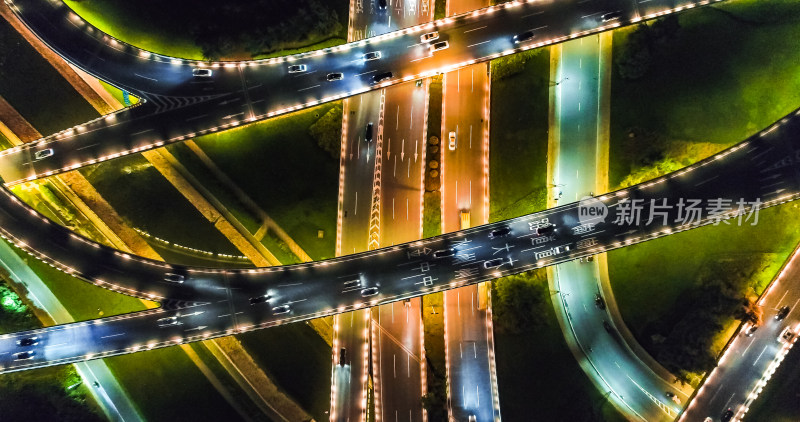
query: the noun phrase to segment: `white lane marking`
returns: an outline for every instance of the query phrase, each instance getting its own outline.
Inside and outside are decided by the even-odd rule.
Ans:
[[[532,16],[536,16],[544,13],[544,11],[539,11],[534,13],[522,16],[521,18],[524,18]]]
[[[375,72],[378,70],[376,69],[374,70],[373,70],[366,72],[358,74],[354,75],[356,76],[359,76]]]
[[[765,352],[767,350],[768,346],[765,346],[762,350],[761,352],[753,363],[752,366],[755,366],[756,364],[760,359]]]
[[[100,143],[95,143],[93,144],[81,147],[76,149],[76,151],[81,150],[92,147],[99,144]]]
[[[208,114],[203,114],[201,115],[200,115],[189,118],[186,119],[187,122],[193,120],[200,119],[208,116]]]
[[[319,84],[309,87],[296,90],[299,92],[315,88],[320,86],[320,84]]]
[[[486,26],[487,25],[483,26],[469,30],[463,32],[463,33],[467,33],[479,30],[488,27]]]
[[[137,73],[134,73],[134,75],[142,78],[154,81],[157,81],[157,79],[152,78],[141,75]]]
[[[469,45],[466,47],[468,48],[480,45],[487,43],[488,43],[492,40],[489,40],[478,43]]]
[[[105,338],[110,338],[120,336],[126,334],[124,333],[118,333],[120,334],[116,334],[99,337],[102,339]]]
[[[132,135],[130,136],[134,136],[142,134],[153,131],[153,129],[148,129],[146,130],[130,134]]]

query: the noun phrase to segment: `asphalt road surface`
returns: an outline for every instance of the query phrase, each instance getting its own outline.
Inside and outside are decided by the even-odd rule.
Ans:
[[[231,334],[350,311],[471,284],[579,258],[674,233],[737,215],[744,221],[757,209],[794,200],[800,193],[800,112],[795,111],[774,125],[727,150],[680,171],[582,203],[569,204],[533,214],[410,243],[324,261],[258,269],[208,269],[176,266],[123,254],[80,237],[38,215],[4,188],[0,197],[0,235],[51,264],[104,287],[146,298],[158,296],[164,308],[0,336],[0,371],[7,372],[104,357]],[[40,340],[29,355],[19,355],[18,339],[36,335]],[[183,283],[163,281],[166,272],[185,274]],[[536,235],[539,227],[555,224],[555,233]],[[434,252],[452,250],[451,257]],[[267,294],[267,301],[254,300]]]
[[[114,40],[84,22],[61,3],[42,0],[16,0],[12,7],[25,24],[55,51],[71,63],[97,77],[135,94],[146,101],[142,104],[0,153],[0,176],[8,184],[19,183],[176,142],[387,86],[457,69],[477,62],[654,17],[659,13],[707,3],[707,0],[679,2],[672,0],[613,0],[513,3],[472,12],[357,42],[298,55],[250,62],[213,63],[211,77],[193,77],[193,69],[206,64],[155,55]],[[441,39],[449,42],[450,48],[432,53],[427,45],[420,42],[420,34],[437,29]],[[517,45],[511,37],[534,28],[536,35],[530,41]],[[363,54],[381,51],[381,59],[366,61]],[[326,74],[343,72],[343,80],[328,81]],[[290,73],[289,65],[306,65],[305,72]],[[620,19],[602,19],[606,13],[619,11]],[[389,71],[392,76],[379,82],[372,78]]]
[[[654,373],[631,351],[618,334],[605,307],[599,308],[595,302],[596,296],[601,294],[597,261],[571,261],[556,266],[554,275],[563,314],[564,324],[567,330],[564,334],[568,341],[574,341],[589,363],[581,368],[590,369],[587,373],[604,392],[612,391],[608,398],[628,416],[649,421],[673,421],[682,408],[665,396],[667,391],[677,394],[684,403],[688,397]],[[555,194],[564,202],[572,202],[591,195],[596,185],[599,125],[599,81],[601,72],[599,36],[595,35],[562,44],[559,72],[556,78],[556,123],[559,129],[560,139],[555,168]],[[606,331],[605,324],[609,324],[610,331]]]
[[[760,391],[760,381],[769,379],[768,371],[775,360],[784,354],[789,344],[781,342],[777,339],[785,328],[790,327],[796,333],[800,332],[800,256],[795,254],[780,276],[760,302],[763,312],[763,322],[750,337],[745,333],[753,324],[746,324],[725,353],[715,369],[698,391],[691,403],[679,420],[684,421],[704,420],[705,417],[710,417],[715,421],[719,420],[727,409],[731,409],[738,418],[743,417],[752,401],[758,399],[752,394]],[[789,313],[782,319],[776,319],[779,310],[784,307],[789,307]]]

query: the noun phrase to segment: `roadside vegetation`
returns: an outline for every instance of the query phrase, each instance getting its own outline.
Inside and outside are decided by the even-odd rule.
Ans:
[[[712,368],[719,353],[741,321],[759,317],[760,311],[752,305],[800,240],[800,233],[796,229],[800,223],[800,204],[789,203],[760,211],[758,225],[732,225],[707,226],[609,252],[609,275],[620,312],[637,341],[665,367],[693,383],[698,380],[701,373]]]
[[[549,49],[543,48],[529,51],[493,60],[491,64],[491,83],[490,164],[489,168],[490,222],[511,218],[544,209],[546,205],[547,182],[546,178],[547,150],[549,71]]]
[[[740,141],[800,106],[800,74],[796,73],[800,55],[795,41],[800,35],[800,3],[790,0],[734,0],[614,32],[614,70],[612,78],[611,117],[610,186],[617,187],[632,185],[686,166]],[[693,383],[710,368],[741,320],[759,317],[752,304],[800,239],[796,204],[788,204],[761,211],[757,227],[718,226],[706,227],[609,252],[609,275],[624,319],[640,344],[668,369]]]
[[[303,323],[294,323],[241,334],[236,336],[258,364],[277,385],[318,421],[326,420],[330,407],[331,375],[331,349],[310,325]]]
[[[505,420],[530,420],[534,414],[537,420],[556,421],[592,421],[621,422],[625,420],[601,392],[591,382],[579,365],[568,348],[555,315],[545,269],[540,269],[498,279],[493,282],[492,301],[495,347],[501,414]]]
[[[42,56],[38,54],[24,38],[4,19],[0,19],[0,95],[14,107],[18,112],[44,135],[50,134],[97,117],[98,113],[74,90]]]
[[[686,12],[649,23],[615,31],[613,43],[614,66],[611,101],[611,148],[610,187],[631,185],[683,167],[708,156],[747,137],[800,106],[800,75],[797,71],[800,53],[795,41],[800,35],[800,3],[792,0],[734,0]]]
[[[67,5],[89,22],[103,31],[123,41],[147,50],[167,55],[193,59],[237,59],[259,57],[282,50],[314,49],[344,43],[346,39],[349,5],[348,0],[260,0],[245,2],[221,2],[210,0],[176,0],[165,2],[154,0],[142,0],[135,2],[120,0],[66,0]]]
[[[28,420],[97,421],[105,420],[101,411],[90,395],[86,386],[81,384],[81,379],[72,365],[52,367],[24,373],[11,373],[0,375],[0,414],[3,418],[20,416]],[[0,334],[39,328],[43,325],[35,316],[26,300],[18,296],[5,280],[9,276],[5,270],[0,267]]]
[[[326,141],[324,137],[315,139],[312,128],[323,126],[332,129],[337,125],[341,131],[341,120],[336,124],[337,110],[341,110],[341,102],[336,102],[293,113],[248,126],[198,138],[195,141],[220,169],[262,209],[271,217],[315,260],[334,257],[338,184],[339,148],[325,150]],[[319,237],[319,230],[324,237]]]
[[[427,393],[421,400],[430,421],[447,421],[447,381],[445,347],[444,324],[443,291],[422,296],[422,315],[424,334],[423,338],[425,350],[427,377]]]

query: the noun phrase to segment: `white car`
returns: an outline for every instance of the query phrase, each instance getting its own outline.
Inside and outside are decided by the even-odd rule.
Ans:
[[[213,73],[211,69],[203,68],[194,68],[192,71],[192,75],[196,77],[211,77]]]
[[[437,42],[430,45],[430,49],[431,53],[449,48],[449,42],[447,41],[439,41],[441,42]]]
[[[420,36],[420,39],[421,43],[426,43],[431,42],[438,39],[439,35],[438,31],[432,31],[434,32],[427,33]]]
[[[184,282],[185,280],[185,276],[183,275],[172,273],[166,273],[164,280],[168,282],[180,284]]]
[[[161,318],[156,321],[158,326],[161,327],[173,326],[182,325],[179,321],[177,316],[173,316],[169,317]]]
[[[272,313],[275,315],[287,314],[291,310],[289,305],[281,305],[272,308]]]
[[[456,136],[456,132],[454,131],[450,131],[448,137],[449,141],[448,146],[449,150],[453,151],[455,150],[457,145]]]
[[[303,64],[299,65],[290,65],[288,68],[288,72],[291,73],[299,73],[306,72],[307,70],[307,65]]]
[[[54,153],[53,149],[49,148],[38,151],[34,153],[34,156],[35,160],[40,160],[51,156],[55,154]]]

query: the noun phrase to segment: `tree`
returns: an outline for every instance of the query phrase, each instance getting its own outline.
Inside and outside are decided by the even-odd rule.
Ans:
[[[309,128],[309,133],[317,142],[319,146],[330,154],[335,159],[339,158],[341,150],[342,126],[343,111],[341,104],[337,104],[330,109],[314,123]]]

